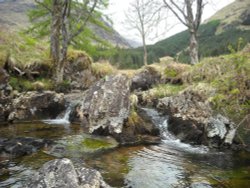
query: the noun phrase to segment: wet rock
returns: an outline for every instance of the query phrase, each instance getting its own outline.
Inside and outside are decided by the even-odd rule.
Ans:
[[[218,148],[219,147],[223,147],[227,145],[231,145],[233,142],[235,130],[233,122],[230,121],[225,117],[219,114],[214,117],[213,112],[208,102],[206,102],[206,97],[204,97],[198,93],[187,90],[176,96],[168,97],[160,99],[157,107],[164,112],[169,115],[169,125],[168,129],[174,133],[179,139],[185,142],[196,144],[203,144]]]
[[[101,135],[107,135],[118,134],[122,132],[124,121],[128,118],[130,109],[130,103],[129,99],[130,91],[130,82],[127,76],[119,74],[120,75],[110,76],[105,78],[101,80],[89,88],[84,95],[81,103],[75,109],[75,116],[81,121],[82,125],[86,128],[89,133],[95,133]]]
[[[42,168],[36,173],[32,179],[28,182],[26,187],[33,188],[41,187],[42,188],[52,188],[50,187],[59,188],[106,188],[111,187],[105,183],[101,175],[98,171],[91,169],[89,169],[84,167],[79,169],[75,168],[73,164],[69,159],[64,158],[62,159],[58,159],[50,161],[44,164]]]
[[[61,158],[64,157],[73,158],[77,157],[81,157],[84,155],[100,153],[117,147],[118,145],[117,141],[113,138],[109,137],[100,137],[94,136],[92,137],[88,135],[82,134],[84,135],[80,135],[68,136],[63,138],[55,142],[57,144],[53,144],[53,145],[46,153],[53,156]]]
[[[129,116],[124,125],[122,133],[113,135],[119,142],[122,145],[128,145],[147,144],[159,144],[161,141],[160,135],[160,131],[157,127],[152,120],[152,118],[148,116],[146,112],[142,109],[138,108],[136,111],[132,111]]]
[[[30,120],[44,118],[54,118],[61,112],[65,109],[65,101],[64,96],[63,94],[59,94],[51,91],[46,91],[42,92],[28,92],[23,94],[19,97],[13,100],[12,103],[11,108],[11,112],[8,117],[8,121],[13,122],[13,121]]]
[[[9,76],[6,71],[2,68],[0,68],[0,122],[2,122],[6,121],[7,117],[9,113],[9,106],[8,106],[11,101],[12,97],[10,95],[12,91],[12,87],[9,84]]]
[[[156,70],[152,67],[149,66],[147,67],[137,74],[132,78],[131,89],[132,91],[137,90],[139,90],[144,91],[149,89],[154,85],[158,84],[162,82],[161,78],[161,74]]]
[[[45,139],[39,139],[27,137],[17,137],[19,138],[7,139],[0,139],[0,155],[4,155],[6,154],[14,157],[18,157],[31,154],[38,151],[40,149],[51,144],[52,142],[52,141]]]

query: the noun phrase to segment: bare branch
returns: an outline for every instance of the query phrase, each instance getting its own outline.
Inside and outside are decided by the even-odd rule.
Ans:
[[[180,12],[178,13],[166,0],[163,0],[163,1],[167,8],[169,8],[171,11],[177,18],[181,23],[188,27],[190,26],[186,23],[185,19],[186,21],[187,19],[187,17],[182,9],[180,9],[180,7],[175,3],[171,0],[171,2],[178,11]],[[183,15],[184,19],[179,16],[179,13],[181,13]]]

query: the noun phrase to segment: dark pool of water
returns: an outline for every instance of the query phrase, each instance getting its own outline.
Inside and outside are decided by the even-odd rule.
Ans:
[[[112,150],[92,155],[83,155],[72,159],[77,166],[85,165],[96,169],[100,171],[105,179],[111,186],[122,187],[147,188],[189,187],[200,188],[206,187],[239,188],[249,187],[250,183],[250,154],[242,152],[240,153],[225,153],[208,151],[206,147],[195,147],[181,143],[177,140],[164,140],[161,145],[145,146],[122,147]],[[55,158],[46,154],[42,150],[37,153],[32,154],[32,155],[14,159],[8,158],[4,156],[0,156],[0,163],[5,170],[0,171],[0,187],[22,187],[22,182],[44,163]],[[26,137],[47,138],[55,140],[59,140],[66,136],[83,134],[84,131],[80,125],[48,125],[41,122],[34,122],[32,123],[26,123],[0,126],[0,137],[8,137],[8,138],[20,136]]]

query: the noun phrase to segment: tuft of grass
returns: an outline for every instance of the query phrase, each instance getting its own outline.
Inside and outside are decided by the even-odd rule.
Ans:
[[[162,98],[171,96],[176,95],[185,89],[186,86],[182,85],[163,84],[162,84],[158,85],[149,90],[145,91],[144,90],[141,94],[142,100],[145,104],[151,105],[154,105],[154,102]]]
[[[117,69],[113,67],[110,63],[106,61],[101,61],[103,62],[96,62],[91,65],[92,72],[95,73],[93,74],[99,77],[104,77],[104,76],[113,74],[117,72]]]
[[[185,86],[181,85],[164,84],[160,84],[153,88],[147,91],[146,91],[144,96],[147,98],[156,99],[170,96],[178,94],[179,92],[185,89]]]
[[[137,112],[133,107],[130,112],[130,114],[126,123],[126,126],[134,126],[138,125],[143,124],[143,120],[138,114]]]

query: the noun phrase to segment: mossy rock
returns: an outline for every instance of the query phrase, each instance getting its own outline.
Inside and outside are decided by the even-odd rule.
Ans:
[[[83,70],[88,69],[90,68],[93,61],[92,59],[86,52],[77,50],[69,50],[67,55],[67,59],[69,63],[69,66],[73,67],[71,68],[78,70],[76,71],[80,71]]]
[[[182,75],[180,74],[190,69],[191,66],[186,64],[178,63],[170,63],[168,64],[167,65],[165,69],[165,76],[168,78],[177,78],[175,77]]]
[[[66,137],[61,140],[57,141],[57,144],[52,147],[50,151],[46,153],[57,157],[79,157],[85,155],[90,155],[112,149],[118,146],[118,144],[114,138],[109,137],[91,136],[93,135],[82,134],[84,135],[80,135],[68,136]]]

